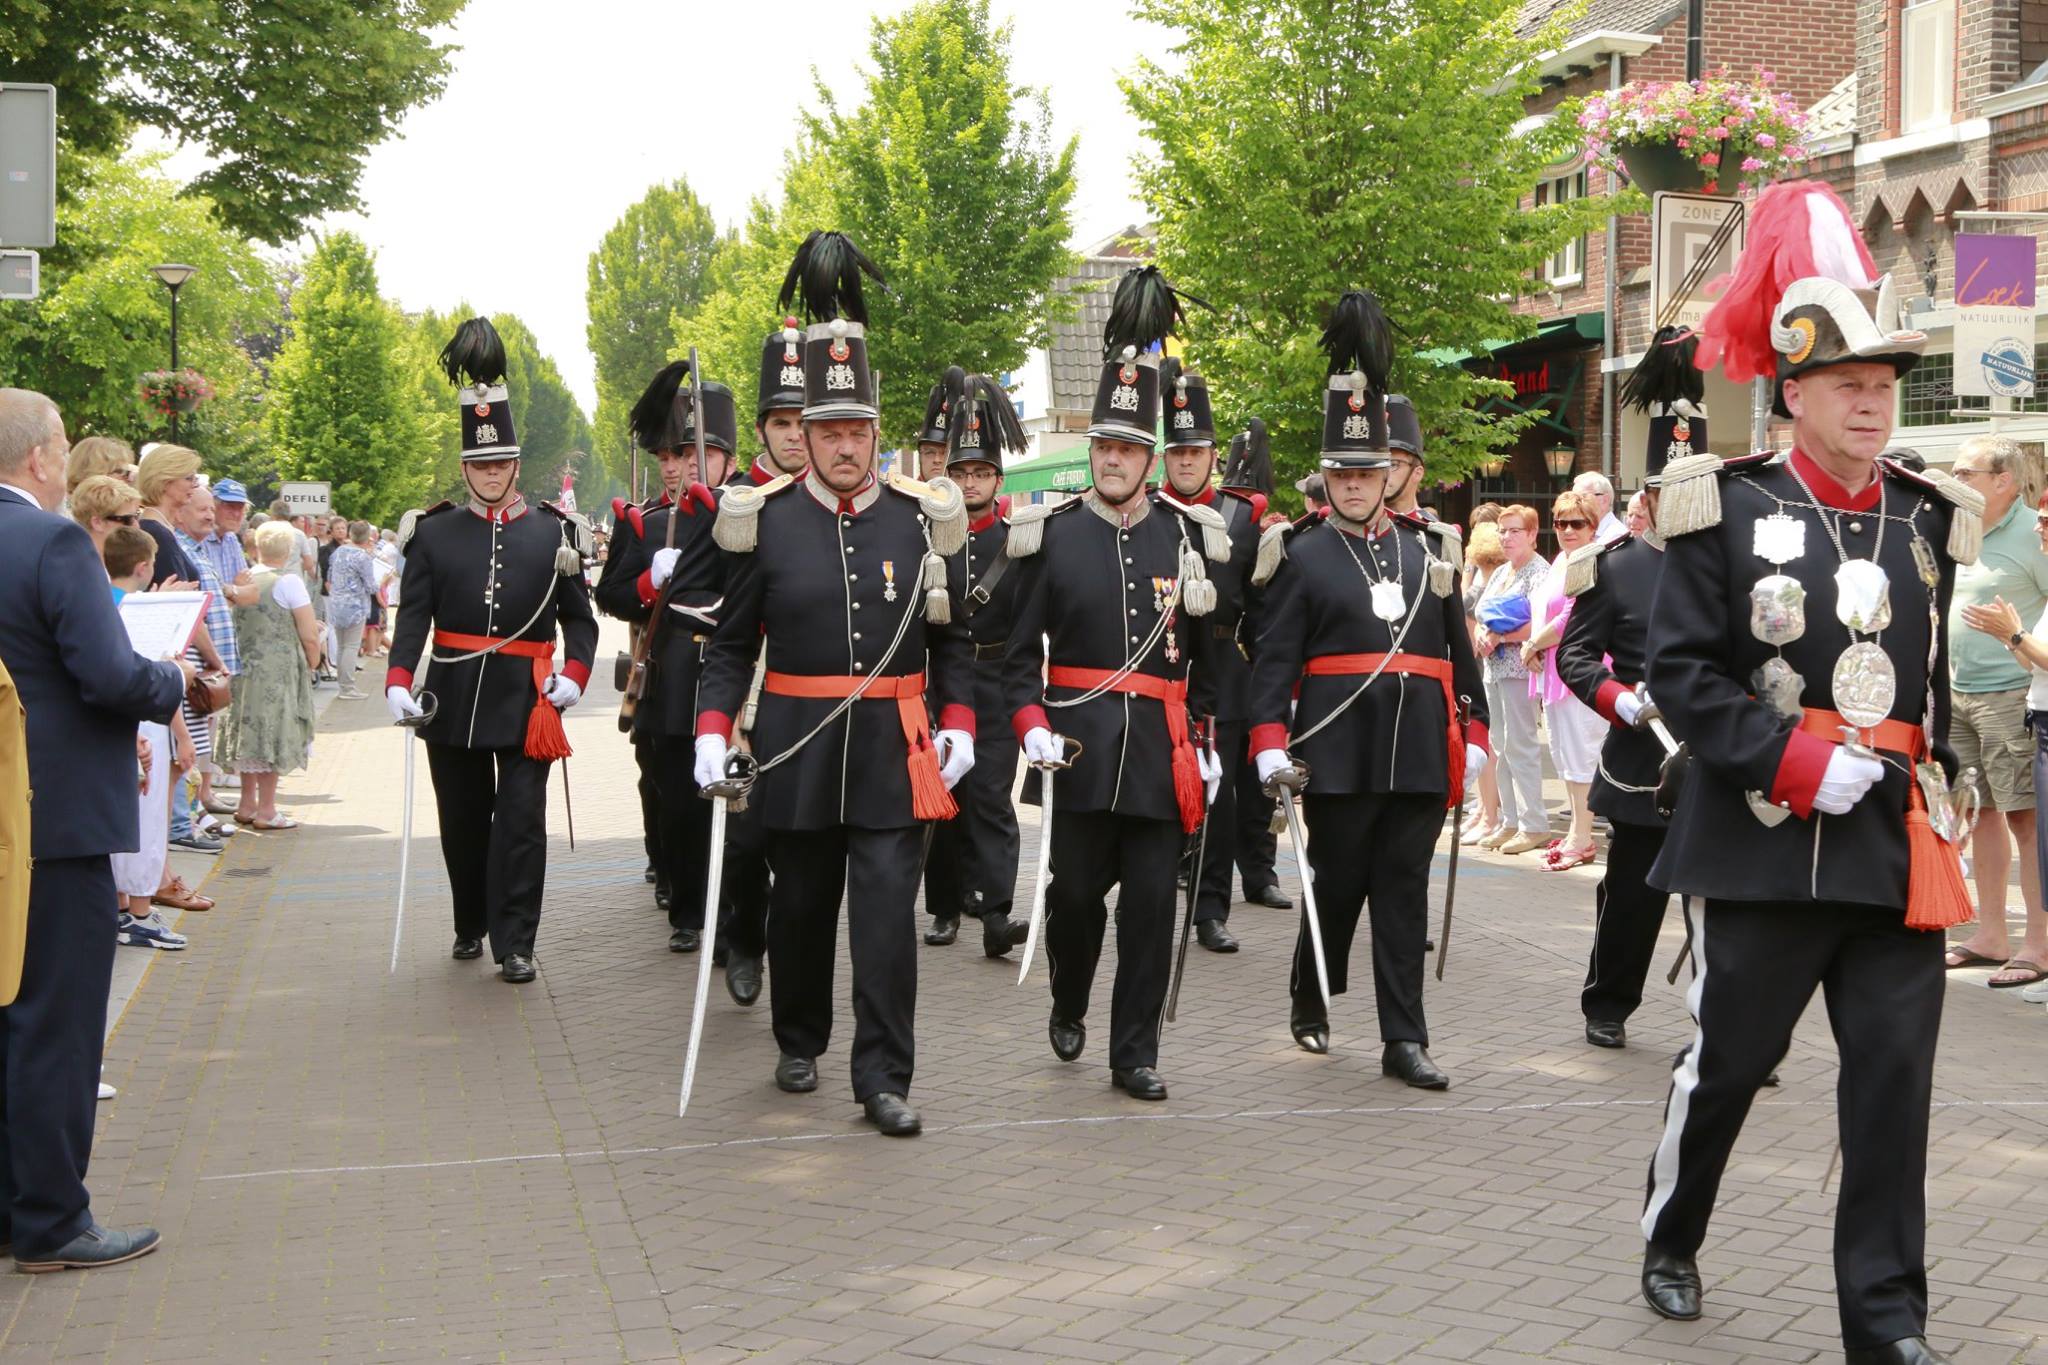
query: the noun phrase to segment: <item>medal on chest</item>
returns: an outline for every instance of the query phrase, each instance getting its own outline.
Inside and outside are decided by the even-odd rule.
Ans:
[[[1391,623],[1400,620],[1405,611],[1404,594],[1400,583],[1390,580],[1381,580],[1370,584],[1369,592],[1372,612],[1381,621]]]
[[[886,560],[881,563],[885,581],[884,600],[888,602],[893,602],[897,600],[898,596],[894,581],[894,568],[893,561]]]

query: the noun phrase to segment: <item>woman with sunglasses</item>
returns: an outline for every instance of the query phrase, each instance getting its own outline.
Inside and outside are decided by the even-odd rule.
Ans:
[[[1557,498],[1553,507],[1553,525],[1560,549],[1538,589],[1532,595],[1532,623],[1537,623],[1520,653],[1530,671],[1529,692],[1543,704],[1552,764],[1566,785],[1570,804],[1570,831],[1545,849],[1544,869],[1559,872],[1594,861],[1596,854],[1588,796],[1608,726],[1606,721],[1567,690],[1556,671],[1556,649],[1570,615],[1571,599],[1565,592],[1566,562],[1572,553],[1592,543],[1598,526],[1598,510],[1590,496],[1568,491]]]

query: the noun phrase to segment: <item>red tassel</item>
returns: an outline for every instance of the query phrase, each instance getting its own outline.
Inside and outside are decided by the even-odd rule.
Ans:
[[[1183,736],[1171,749],[1171,764],[1176,799],[1185,833],[1192,834],[1200,827],[1206,805],[1205,788],[1193,748]]]
[[[1976,915],[1962,874],[1959,852],[1933,830],[1917,782],[1912,787],[1906,822],[1909,847],[1909,882],[1905,927],[1924,930],[1944,930],[1972,922]]]
[[[923,821],[953,819],[958,811],[957,804],[944,786],[937,750],[927,739],[922,745],[913,745],[908,756],[908,768],[915,819]]]
[[[1441,683],[1447,712],[1447,752],[1448,790],[1446,809],[1455,810],[1462,804],[1465,792],[1466,762],[1464,730],[1454,698],[1452,684],[1448,678]]]
[[[545,762],[569,758],[572,753],[558,709],[547,700],[542,690],[552,673],[552,659],[535,659],[536,704],[530,713],[523,750],[529,758]]]

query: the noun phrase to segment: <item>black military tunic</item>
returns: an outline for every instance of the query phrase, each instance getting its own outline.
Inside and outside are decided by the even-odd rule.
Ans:
[[[1013,797],[1019,750],[1002,698],[1001,663],[1014,616],[1017,585],[1016,563],[1007,564],[988,587],[991,572],[1002,558],[1007,532],[994,505],[983,518],[969,525],[969,543],[947,561],[949,584],[972,649],[972,696],[976,722],[976,763],[953,791],[960,815],[936,828],[926,870],[926,908],[934,916],[1011,915],[1018,870],[1020,837]]]
[[[1822,989],[1842,1054],[1838,1100],[1843,1166],[1835,1242],[1838,1303],[1845,1345],[1866,1348],[1922,1334],[1925,1326],[1924,1195],[1932,1069],[1943,997],[1942,934],[1908,928],[1907,758],[1924,720],[1943,751],[1950,713],[1944,618],[1955,578],[1948,540],[1953,510],[1932,484],[1891,464],[1853,496],[1801,453],[1740,461],[1719,475],[1720,522],[1670,539],[1651,624],[1650,692],[1694,757],[1652,884],[1694,896],[1694,1040],[1676,1063],[1662,1136],[1651,1163],[1643,1232],[1653,1247],[1689,1258],[1703,1241],[1722,1172],[1758,1084],[1779,1060],[1816,986]],[[1751,586],[1774,570],[1757,552],[1758,520],[1781,513],[1803,525],[1803,551],[1778,570],[1805,586],[1804,633],[1781,651],[1803,682],[1804,707],[1838,709],[1832,671],[1853,637],[1835,614],[1841,557],[1878,562],[1889,581],[1890,624],[1877,638],[1898,679],[1889,718],[1907,729],[1872,738],[1886,761],[1884,775],[1844,816],[1819,813],[1811,803],[1836,745],[1834,735],[1807,733],[1757,697],[1759,668],[1779,652],[1751,630]],[[1766,825],[1744,794],[1783,814]]]
[[[956,626],[927,624],[921,566],[928,547],[925,518],[916,499],[877,483],[843,501],[811,474],[768,494],[755,517],[759,550],[728,554],[724,613],[708,652],[699,689],[698,733],[729,734],[747,695],[765,630],[767,678],[759,702],[751,749],[764,768],[750,796],[765,829],[773,878],[768,925],[769,973],[775,1036],[784,1054],[816,1059],[830,1042],[837,909],[844,893],[854,977],[855,1034],[851,1056],[855,1098],[908,1093],[913,1069],[916,964],[913,926],[923,833],[914,805],[906,728],[974,730],[967,639]],[[883,680],[836,719],[825,723],[852,681],[873,675]],[[926,737],[921,752],[937,767]]]
[[[1110,1065],[1119,1071],[1154,1066],[1175,937],[1174,871],[1187,835],[1201,817],[1200,777],[1188,808],[1186,778],[1175,773],[1176,736],[1191,744],[1190,718],[1213,715],[1216,703],[1206,667],[1209,639],[1205,619],[1191,616],[1178,601],[1184,547],[1203,545],[1202,528],[1147,496],[1126,517],[1108,508],[1091,492],[1011,530],[1010,551],[1017,561],[1017,611],[1003,668],[1004,699],[1019,738],[1040,725],[1084,746],[1073,767],[1055,774],[1049,875],[1045,935],[1055,1018],[1078,1025],[1085,1017],[1105,929],[1107,893],[1118,887],[1116,979],[1113,987]],[[1126,685],[1164,696],[1112,690],[1073,704],[1136,657]],[[1194,760],[1191,747],[1183,752],[1183,774]],[[1170,623],[1154,637],[1154,627],[1170,612]]]
[[[670,518],[676,517],[674,547],[678,553],[669,584],[667,620],[660,626],[647,659],[647,676],[632,719],[637,749],[643,743],[652,756],[659,797],[659,819],[667,885],[672,888],[668,916],[672,930],[698,930],[703,923],[711,811],[693,780],[697,694],[705,652],[724,602],[725,558],[712,540],[717,495],[696,484],[678,505],[666,499],[639,517],[636,533],[617,546],[597,591],[599,605],[612,615],[649,614],[662,596],[652,578],[653,557],[668,544]]]
[[[606,557],[592,595],[598,609],[630,624],[634,641],[652,612],[651,605],[643,605],[623,569],[630,552],[644,568],[645,554],[637,549],[646,513],[669,502],[666,495],[635,505],[620,497],[612,500],[613,528]],[[637,790],[641,807],[644,845],[649,867],[654,872],[658,904],[672,901],[668,862],[660,845],[660,803],[651,737],[635,729],[631,732],[638,775]]]
[[[1640,1003],[1669,896],[1648,884],[1648,874],[1664,844],[1665,823],[1655,809],[1655,792],[1666,751],[1651,731],[1621,724],[1615,709],[1616,699],[1646,679],[1651,609],[1664,562],[1663,550],[1645,538],[1625,535],[1597,551],[1594,583],[1576,595],[1556,656],[1558,677],[1576,697],[1614,725],[1604,741],[1589,800],[1592,810],[1610,820],[1609,858],[1596,894],[1595,936],[1581,1003],[1585,1018],[1598,1022],[1624,1022]]]
[[[540,915],[546,863],[545,802],[548,762],[528,758],[524,744],[537,700],[537,659],[500,650],[483,654],[484,640],[512,639],[552,648],[559,628],[565,656],[560,672],[584,688],[588,683],[598,633],[582,571],[558,572],[557,552],[580,546],[579,526],[556,508],[518,500],[497,512],[445,503],[420,515],[406,544],[399,613],[386,685],[408,686],[427,657],[423,690],[434,694],[439,710],[419,732],[427,746],[459,939],[490,937],[494,959],[532,953]]]
[[[1421,996],[1430,862],[1447,806],[1460,799],[1466,743],[1486,747],[1487,714],[1480,675],[1448,564],[1438,560],[1434,583],[1425,532],[1397,520],[1371,531],[1333,514],[1281,531],[1286,551],[1265,592],[1253,665],[1251,750],[1284,749],[1310,769],[1302,803],[1332,995],[1346,989],[1348,952],[1362,907],[1370,903],[1375,989],[1382,1040],[1428,1043]],[[1291,992],[1297,1021],[1325,1022],[1305,922],[1297,942]],[[1369,605],[1373,583],[1399,584],[1400,618],[1389,623]],[[1359,692],[1383,656],[1399,656]],[[1457,726],[1452,704],[1464,705],[1468,721]]]

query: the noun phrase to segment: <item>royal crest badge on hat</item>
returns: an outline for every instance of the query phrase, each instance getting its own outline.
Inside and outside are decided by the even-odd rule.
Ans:
[[[507,389],[503,382],[506,365],[503,343],[488,318],[477,316],[464,321],[440,354],[440,365],[452,384],[458,385],[462,435],[461,457],[462,461],[516,459],[521,453],[516,437]]]

